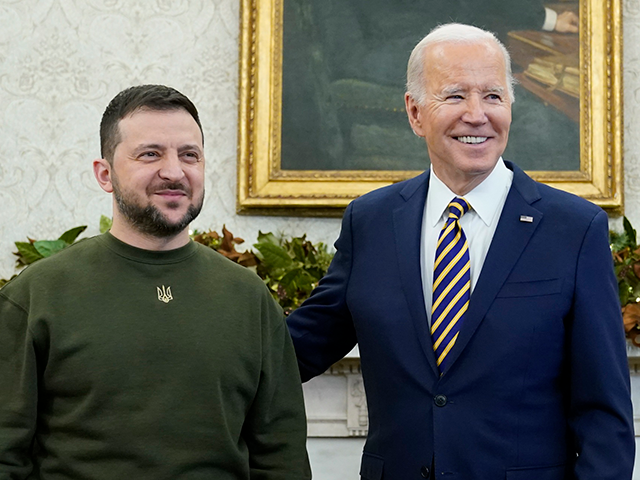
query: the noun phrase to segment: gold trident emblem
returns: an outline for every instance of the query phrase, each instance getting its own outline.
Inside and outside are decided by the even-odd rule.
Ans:
[[[170,287],[166,287],[166,289],[164,285],[161,287],[157,287],[158,299],[159,300],[165,303],[169,303],[173,299]]]

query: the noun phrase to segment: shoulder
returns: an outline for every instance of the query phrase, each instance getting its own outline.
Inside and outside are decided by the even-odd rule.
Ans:
[[[239,315],[239,321],[259,321],[264,328],[270,329],[275,328],[284,323],[284,317],[281,308],[262,279],[258,276],[254,270],[238,264],[229,259],[212,249],[197,243],[197,251],[194,258],[203,270],[198,270],[216,289],[218,294],[225,298],[225,303],[234,304],[234,312]]]
[[[90,237],[91,238],[82,239],[58,252],[48,257],[42,259],[24,268],[16,278],[9,283],[18,281],[23,282],[36,278],[40,279],[58,275],[69,269],[86,262],[88,257],[90,257],[101,251],[105,251],[101,245],[99,240],[100,236]]]
[[[603,218],[607,217],[605,212],[597,205],[576,195],[536,181],[530,177],[518,167],[510,162],[507,163],[514,173],[512,188],[518,190],[525,200],[547,217],[560,219],[571,224],[589,224],[599,215]]]
[[[244,285],[244,288],[251,288],[259,290],[259,292],[265,291],[266,288],[261,278],[251,269],[243,266],[227,258],[213,249],[196,242],[196,251],[195,258],[197,262],[203,264],[208,271],[213,275],[224,280],[226,282],[231,282]]]
[[[39,260],[20,271],[18,275],[2,287],[0,293],[7,298],[12,298],[21,302],[34,293],[54,291],[64,284],[70,276],[76,276],[78,271],[84,271],[98,252],[106,250],[100,245],[99,236],[83,239],[56,253],[49,257]]]
[[[602,208],[574,194],[566,192],[550,186],[540,183],[538,186],[540,190],[543,204],[548,212],[561,212],[565,215],[580,218],[589,219],[600,213],[604,213]]]
[[[400,202],[407,200],[415,195],[426,195],[429,175],[429,170],[415,177],[376,189],[361,196],[354,200],[351,204],[352,208],[363,210],[376,209],[394,207]]]

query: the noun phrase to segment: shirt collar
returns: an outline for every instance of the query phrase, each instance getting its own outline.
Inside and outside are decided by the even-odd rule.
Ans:
[[[507,168],[501,156],[494,169],[487,178],[463,197],[468,201],[472,208],[484,223],[489,226],[495,218],[495,214],[500,206],[503,197],[501,193],[510,188],[513,176],[513,172]],[[429,178],[429,184],[427,196],[427,218],[433,228],[443,216],[450,202],[456,195],[437,177],[432,169]]]

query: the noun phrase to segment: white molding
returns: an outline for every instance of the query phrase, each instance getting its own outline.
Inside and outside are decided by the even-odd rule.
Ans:
[[[368,430],[368,413],[366,399],[362,377],[360,370],[360,361],[356,354],[346,357],[334,365],[324,374],[304,384],[305,402],[307,413],[308,437],[366,437]]]

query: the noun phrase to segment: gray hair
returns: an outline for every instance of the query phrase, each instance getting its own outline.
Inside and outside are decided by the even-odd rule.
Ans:
[[[416,45],[409,58],[407,69],[407,82],[406,87],[409,94],[419,105],[423,105],[426,97],[424,66],[424,58],[427,47],[435,44],[448,42],[473,44],[483,41],[493,42],[500,50],[503,55],[505,65],[509,98],[512,104],[515,100],[514,91],[515,80],[512,74],[510,56],[506,48],[493,33],[468,25],[456,23],[449,23],[435,28]]]

